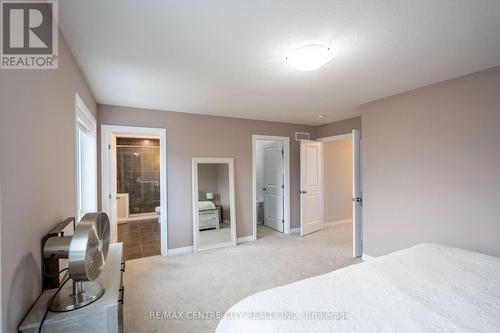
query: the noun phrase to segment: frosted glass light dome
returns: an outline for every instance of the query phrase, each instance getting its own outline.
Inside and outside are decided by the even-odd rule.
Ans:
[[[294,50],[286,57],[286,61],[290,66],[299,70],[306,71],[311,71],[317,69],[330,61],[333,57],[333,53],[330,47],[322,45],[307,45]]]

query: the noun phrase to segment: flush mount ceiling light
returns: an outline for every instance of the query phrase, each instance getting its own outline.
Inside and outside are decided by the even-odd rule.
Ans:
[[[324,114],[319,114],[321,115],[317,115],[317,119],[323,119],[327,116]]]
[[[290,66],[299,70],[306,71],[311,71],[317,69],[330,61],[333,57],[333,53],[330,47],[322,45],[307,45],[294,50],[286,57],[286,61]]]

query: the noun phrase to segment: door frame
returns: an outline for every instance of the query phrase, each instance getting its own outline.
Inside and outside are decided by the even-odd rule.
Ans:
[[[350,133],[346,134],[341,134],[327,137],[317,138],[317,141],[325,142],[332,141],[348,139],[351,139],[354,145],[354,134],[355,128]],[[362,190],[363,187],[363,174],[362,170],[363,168],[362,149],[361,136],[360,139],[360,144],[359,159],[361,167],[359,178],[360,186]],[[352,236],[353,240],[353,249],[355,249],[357,244],[356,245],[356,240],[355,233],[356,231],[354,223],[354,211],[351,219],[351,223],[353,227],[353,232]],[[360,230],[363,230],[363,218],[361,218]],[[355,171],[354,168],[354,162],[353,165],[353,176]],[[361,206],[361,213],[363,210],[363,206]],[[361,249],[363,245],[361,241]],[[363,240],[363,238],[361,231],[361,236]],[[354,150],[354,148],[351,149]],[[324,167],[323,170],[324,173]]]
[[[108,147],[110,143],[109,139],[110,135],[119,135],[122,137],[130,137],[159,138],[160,142],[160,218],[161,254],[164,256],[168,255],[168,239],[167,206],[167,152],[166,129],[162,128],[141,127],[110,125],[101,125],[101,189],[102,211],[110,215],[110,200],[109,195],[104,195],[109,193],[110,181],[110,177],[109,152]],[[116,240],[117,235],[112,235],[112,241]]]
[[[257,214],[256,209],[257,197],[256,180],[256,143],[260,140],[266,140],[279,141],[283,142],[284,148],[284,221],[284,234],[291,234],[290,213],[290,142],[290,138],[285,136],[252,135],[252,208],[252,215],[253,227],[252,240],[257,240]]]

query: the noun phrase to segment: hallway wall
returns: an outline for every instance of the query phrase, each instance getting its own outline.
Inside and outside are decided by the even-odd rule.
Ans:
[[[352,218],[352,139],[337,140],[324,142],[323,148],[324,172],[324,222],[329,222],[343,220]]]
[[[41,292],[41,256],[40,241],[42,236],[58,223],[67,217],[74,216],[76,212],[75,132],[75,91],[79,94],[92,114],[97,117],[96,103],[93,95],[72,54],[61,32],[59,38],[59,68],[55,70],[2,69],[0,76],[0,149],[2,156],[0,172],[1,196],[1,255],[1,275],[3,332],[17,332],[17,326],[23,317]]]

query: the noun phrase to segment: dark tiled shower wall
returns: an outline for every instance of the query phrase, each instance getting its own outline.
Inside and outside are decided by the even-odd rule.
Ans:
[[[154,212],[156,207],[160,205],[160,185],[159,180],[160,172],[159,141],[157,146],[153,140],[148,140],[150,144],[149,146],[144,145],[140,146],[130,145],[131,142],[124,143],[117,139],[117,181],[118,193],[129,193],[129,214],[137,214]]]

